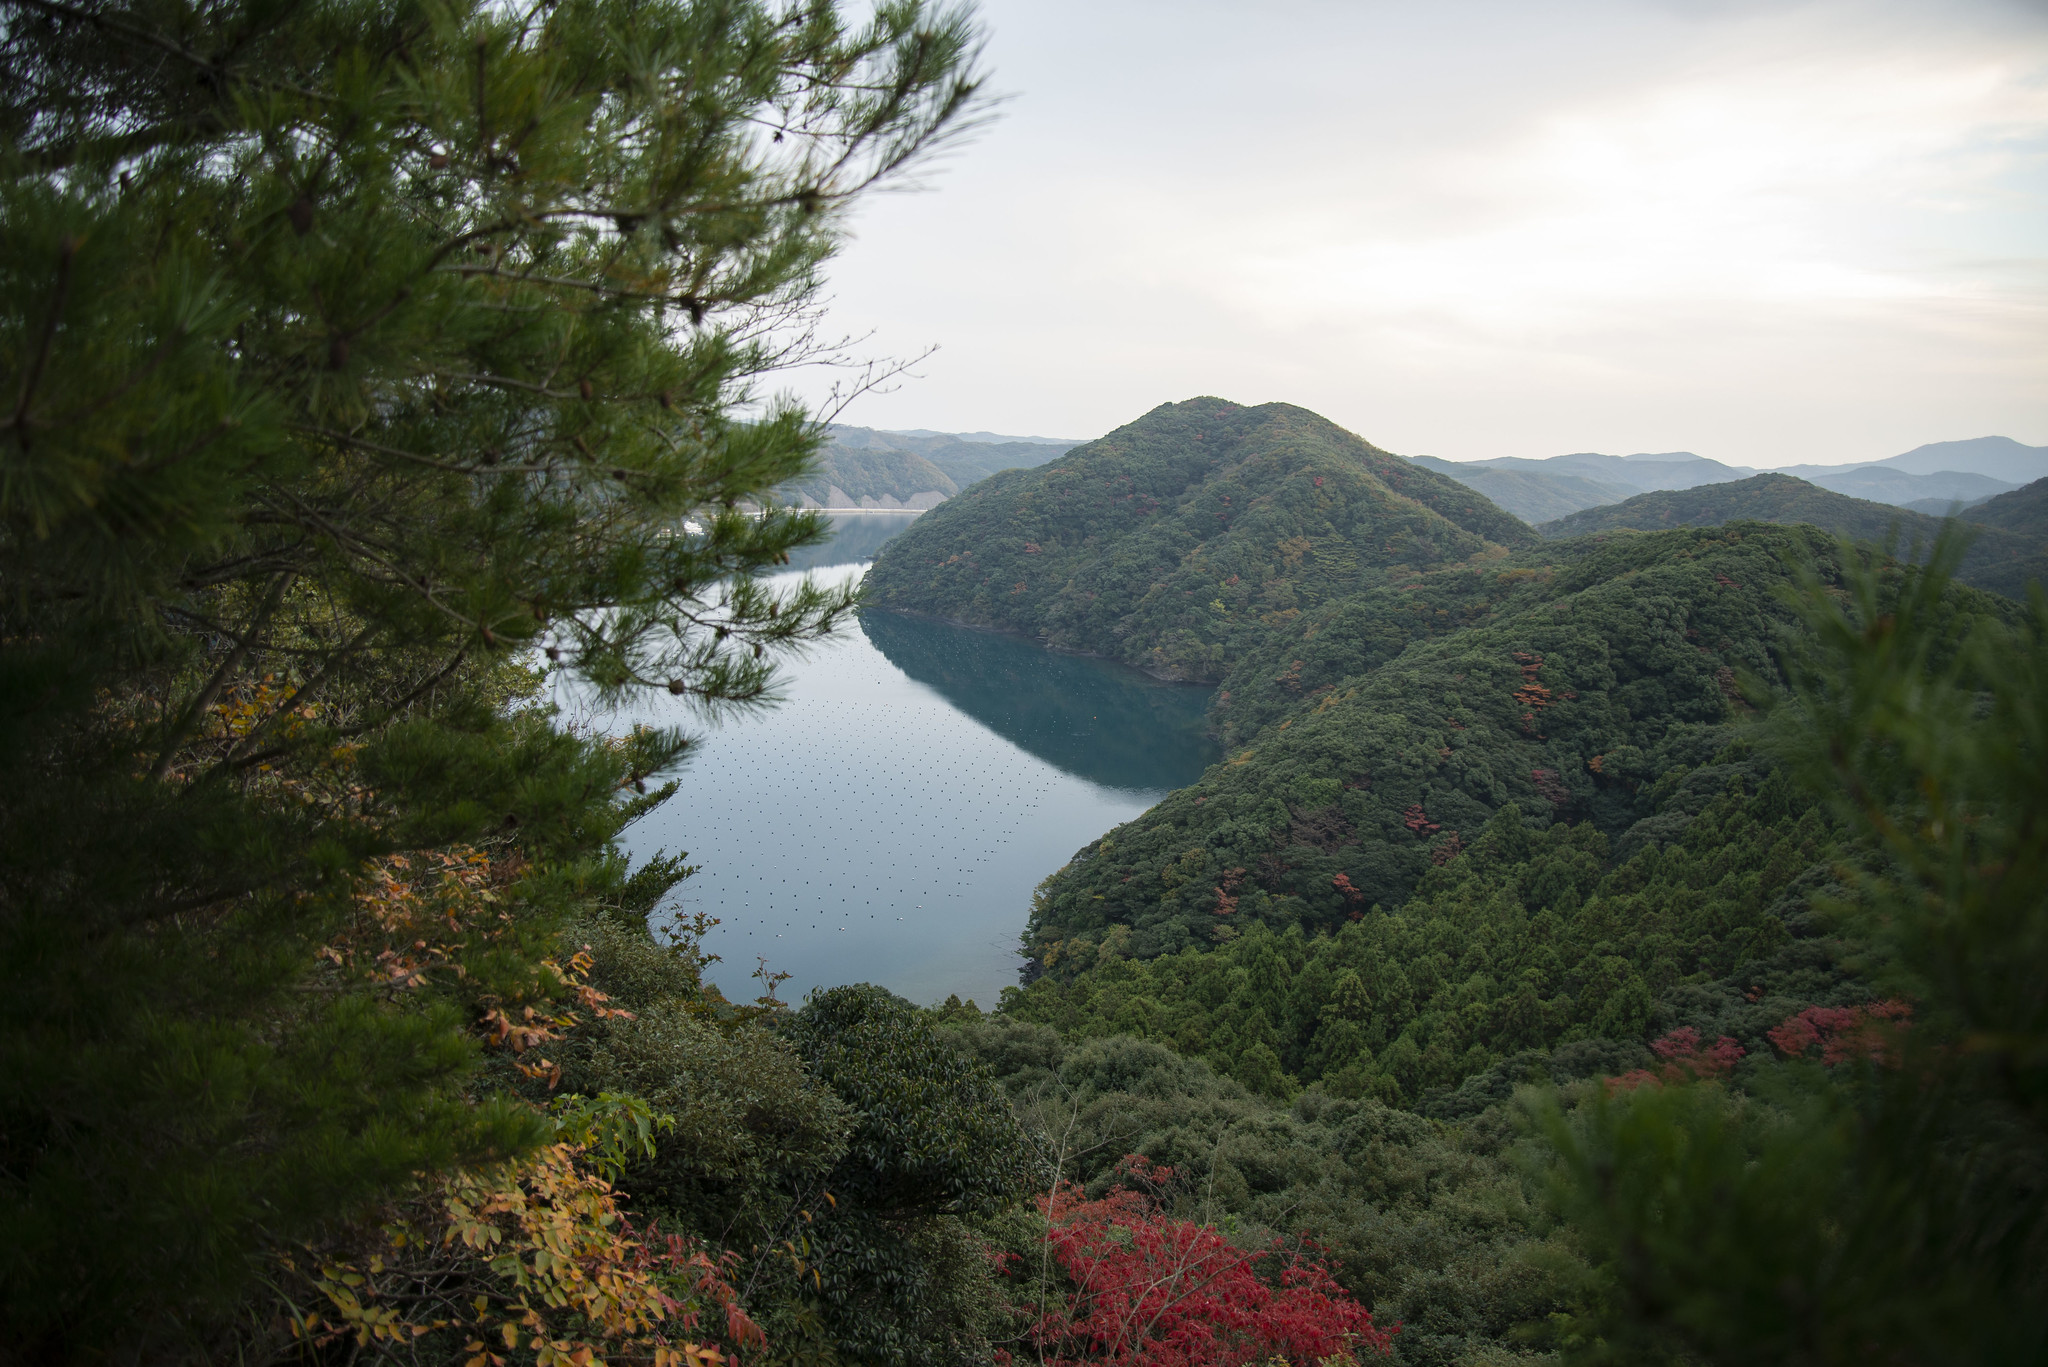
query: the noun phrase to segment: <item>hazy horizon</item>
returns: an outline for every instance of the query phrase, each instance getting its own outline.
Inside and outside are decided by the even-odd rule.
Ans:
[[[1164,402],[1210,392],[1253,404],[1278,397],[1319,412],[1386,449],[1456,460],[1684,450],[1737,466],[1878,461],[1928,443],[1992,434],[2048,445],[2048,12],[2009,2],[1570,0],[1544,8],[1466,0],[1430,7],[1295,2],[1272,6],[993,0],[983,6],[1000,117],[921,176],[923,190],[872,200],[831,273],[830,327],[878,357],[942,348],[893,392],[862,397],[841,421],[880,428],[1084,435],[1105,432]],[[797,387],[815,397],[830,380],[813,374]]]
[[[979,437],[997,437],[1020,442],[1071,442],[1077,445],[1096,440],[1107,432],[1080,437],[1017,433],[994,433],[985,428],[952,431],[923,425],[880,427],[840,419],[835,425],[865,427],[881,432],[908,435],[953,435]],[[1921,446],[1941,444],[1945,442],[1978,440],[2007,436],[2002,433],[1980,433],[1973,437],[1955,437],[1938,439],[1883,456],[1835,461],[1784,460],[1773,464],[1753,463],[1751,467],[1762,471],[1806,464],[1847,466],[1872,463],[1907,454]],[[1506,458],[1545,460],[1575,455],[1596,454],[1627,458],[1643,456],[1699,456],[1703,454],[1675,448],[1657,451],[1620,451],[1594,452],[1589,447],[1570,451],[1553,452],[1546,455],[1507,457],[1435,457],[1457,463],[1467,463]],[[1436,455],[1432,452],[1393,452],[1409,458]],[[1741,463],[1722,460],[1722,464],[1741,469]]]

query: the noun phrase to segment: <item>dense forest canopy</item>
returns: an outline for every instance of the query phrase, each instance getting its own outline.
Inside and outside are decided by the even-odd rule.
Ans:
[[[1442,564],[1484,562],[1535,539],[1529,529],[1459,484],[1376,449],[1313,414],[1281,403],[1248,408],[1206,397],[1164,406],[1039,468],[1001,473],[926,517],[887,548],[869,575],[868,600],[875,605],[1026,632],[1055,647],[1104,654],[1169,678],[1213,681],[1268,631],[1324,601]]]
[[[1762,474],[1742,481],[1640,495],[1615,505],[1578,511],[1537,528],[1546,536],[1564,538],[1617,529],[1656,530],[1681,526],[1714,526],[1739,520],[1812,525],[1849,539],[1895,544],[1902,553],[1924,552],[1941,530],[1941,517],[1843,495],[1783,474]],[[1975,530],[1957,572],[1965,581],[2016,597],[2048,571],[2048,513],[2043,510],[2048,481],[2002,494],[1960,513]]]

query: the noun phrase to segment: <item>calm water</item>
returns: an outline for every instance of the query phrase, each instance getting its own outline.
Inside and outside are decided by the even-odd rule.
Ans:
[[[1016,979],[1018,942],[1034,887],[1083,845],[1195,778],[1217,755],[1200,733],[1206,690],[1163,684],[1109,662],[1050,654],[1020,639],[869,611],[855,629],[786,667],[783,705],[712,728],[683,773],[677,795],[627,834],[634,856],[685,849],[701,871],[677,889],[683,907],[720,918],[706,945],[724,959],[711,974],[731,998],[753,998],[757,961],[793,975],[780,994],[793,1001],[812,987],[871,980],[923,1003],[957,992],[988,1005]],[[841,518],[837,554],[816,555],[821,579],[859,575],[862,560],[913,519],[882,514]],[[648,711],[641,716],[670,723],[684,718]]]

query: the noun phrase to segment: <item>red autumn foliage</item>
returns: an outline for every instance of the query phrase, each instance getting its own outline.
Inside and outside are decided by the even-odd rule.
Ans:
[[[1547,769],[1536,769],[1531,771],[1531,780],[1539,795],[1556,807],[1564,806],[1570,799],[1569,790],[1565,787],[1556,771]]]
[[[1351,903],[1362,903],[1365,895],[1353,885],[1347,874],[1340,872],[1333,877],[1331,885]]]
[[[1394,1331],[1375,1327],[1369,1310],[1347,1297],[1321,1262],[1276,1243],[1258,1252],[1236,1247],[1211,1226],[1167,1217],[1151,1194],[1172,1180],[1174,1172],[1133,1154],[1118,1167],[1120,1185],[1094,1201],[1069,1182],[1044,1199],[1049,1251],[1073,1290],[1066,1304],[1049,1307],[1030,1332],[1041,1362],[1057,1367],[1104,1364],[1110,1367],[1240,1367],[1281,1357],[1296,1364],[1367,1351],[1389,1353]]]
[[[1807,1057],[1816,1044],[1821,1047],[1821,1062],[1830,1065],[1861,1058],[1889,1066],[1897,1065],[1898,1034],[1909,1027],[1912,1007],[1907,1003],[1894,998],[1863,1006],[1834,1008],[1811,1006],[1767,1032],[1772,1044],[1789,1057]]]
[[[1698,1031],[1691,1027],[1681,1027],[1652,1042],[1651,1049],[1663,1062],[1655,1072],[1639,1069],[1607,1080],[1607,1091],[1631,1091],[1643,1085],[1681,1084],[1693,1081],[1718,1079],[1730,1073],[1746,1052],[1732,1037],[1722,1036],[1712,1045],[1703,1047]]]
[[[1438,824],[1429,821],[1421,805],[1417,804],[1409,807],[1403,814],[1403,822],[1407,829],[1418,834],[1432,834],[1441,828]]]
[[[1446,864],[1457,858],[1464,851],[1459,831],[1453,830],[1448,832],[1444,840],[1433,849],[1431,855],[1432,864],[1439,866]]]

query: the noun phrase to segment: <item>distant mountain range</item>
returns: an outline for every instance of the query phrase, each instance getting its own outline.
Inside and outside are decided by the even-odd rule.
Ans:
[[[928,509],[1001,469],[1038,466],[1080,443],[1039,437],[1014,437],[985,432],[950,434],[919,429],[902,432],[833,424],[816,474],[778,490],[786,501],[809,507],[885,509]]]
[[[1453,462],[1430,456],[1416,457],[1415,462],[1466,484],[1533,524],[1553,521],[1584,509],[1614,504],[1638,494],[1740,481],[1760,473],[1753,468],[1730,466],[1686,451],[1618,456],[1582,452],[1545,459],[1505,458],[1475,462]],[[2004,436],[1930,444],[1882,461],[1845,465],[1800,465],[1777,471],[1839,494],[1927,513],[1942,514],[1955,504],[1970,505],[2048,476],[2048,446],[2030,447]]]

